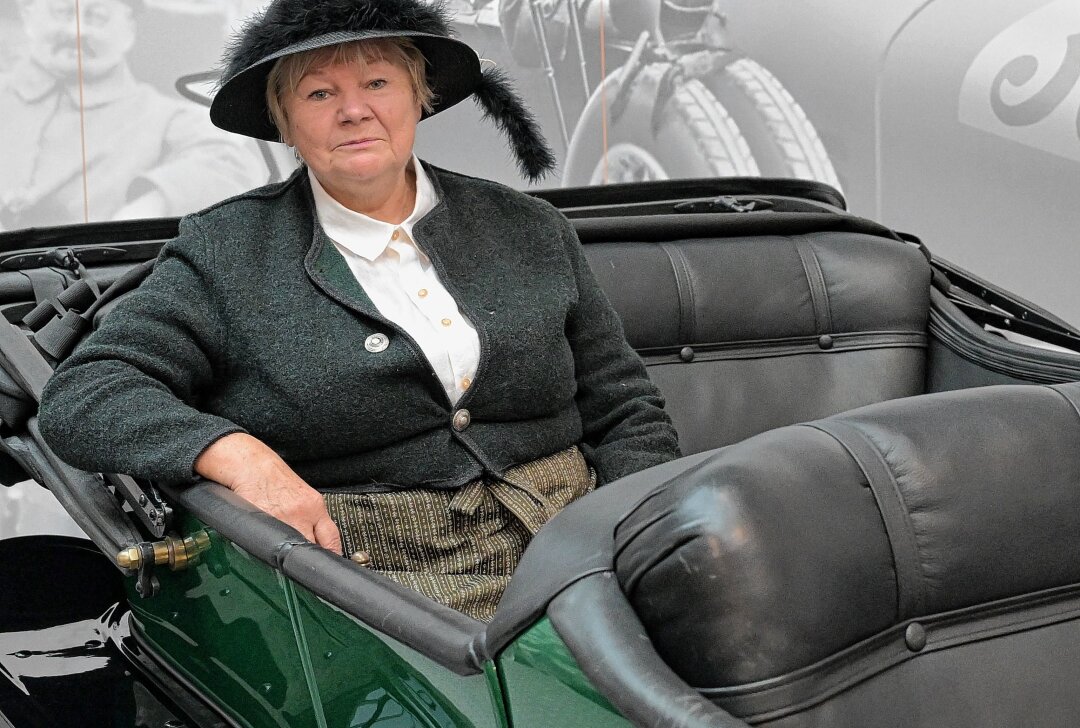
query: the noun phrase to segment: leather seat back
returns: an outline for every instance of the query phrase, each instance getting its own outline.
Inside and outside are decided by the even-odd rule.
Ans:
[[[688,682],[727,709],[757,724],[792,726],[906,725],[911,726],[1060,725],[1080,716],[1080,666],[1074,658],[1080,642],[1080,447],[1080,383],[1045,387],[1013,385],[964,390],[883,403],[808,424],[778,429],[705,456],[700,464],[660,487],[617,527],[615,548],[618,579],[661,656]],[[895,721],[884,720],[883,705],[894,711]]]
[[[686,454],[712,449],[779,426],[821,417],[871,403],[924,392],[931,267],[917,248],[892,239],[858,232],[812,231],[804,234],[672,239],[668,241],[589,243],[584,247],[591,267],[622,319],[629,341],[643,355],[653,380],[663,392]]]

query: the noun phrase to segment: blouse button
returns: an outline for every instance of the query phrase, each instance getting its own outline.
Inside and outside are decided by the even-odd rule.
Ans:
[[[447,318],[443,318],[440,323],[445,327],[450,327],[452,323],[451,319]]]
[[[461,382],[461,386],[463,390],[467,390],[471,386],[472,380],[468,377],[464,377]]]
[[[401,234],[400,229],[395,229],[392,234],[391,237],[392,241],[397,241],[399,239]]]
[[[417,293],[417,297],[423,298],[427,296],[429,291],[425,288],[421,288]]]

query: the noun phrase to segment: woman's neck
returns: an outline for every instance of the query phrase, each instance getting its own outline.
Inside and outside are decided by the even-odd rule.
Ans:
[[[317,177],[324,190],[334,199],[343,206],[377,220],[397,225],[407,219],[415,207],[416,191],[416,173],[411,161],[392,184],[374,182],[361,186],[339,186]]]

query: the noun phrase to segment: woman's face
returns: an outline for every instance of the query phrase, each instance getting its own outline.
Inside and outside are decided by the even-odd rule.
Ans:
[[[287,94],[283,104],[288,128],[285,141],[295,147],[322,184],[331,192],[374,182],[392,184],[403,174],[412,154],[416,126],[421,117],[421,107],[415,96],[408,71],[396,63],[373,59],[362,69],[355,65],[336,63],[314,68],[302,78],[294,93]]]

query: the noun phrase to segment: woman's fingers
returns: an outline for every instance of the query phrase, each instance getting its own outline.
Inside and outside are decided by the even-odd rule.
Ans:
[[[322,495],[317,491],[294,476],[289,478],[278,478],[234,485],[232,490],[263,511],[295,529],[305,538],[339,554],[342,552],[340,534],[336,525],[330,517]]]
[[[338,554],[343,554],[340,532],[337,526],[329,516],[327,512],[324,518],[315,523],[314,530],[314,542],[321,546]]]
[[[336,553],[342,554],[342,547],[339,529],[329,515],[322,494],[297,479],[296,480],[276,483],[262,489],[261,498],[254,504],[296,529],[308,540]]]
[[[342,550],[340,532],[330,517],[322,495],[302,480],[273,450],[257,439],[245,433],[233,433],[221,438],[208,447],[195,462],[196,473],[221,483],[260,509],[295,529],[308,540],[340,554]]]
[[[267,484],[261,484],[262,496],[255,504],[280,520],[295,528],[308,540],[341,554],[340,535],[326,508],[325,501],[320,493],[296,478]]]

